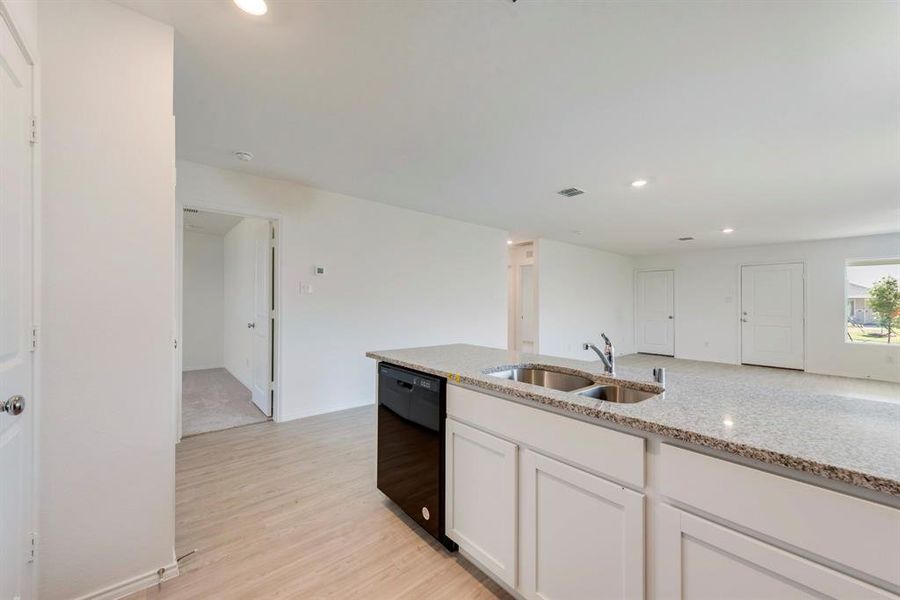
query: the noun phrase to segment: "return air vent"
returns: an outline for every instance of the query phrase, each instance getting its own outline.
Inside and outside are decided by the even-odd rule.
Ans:
[[[583,194],[585,192],[579,188],[571,187],[559,191],[558,194],[567,197],[572,197]]]
[[[198,209],[190,208],[185,208],[182,210],[186,213],[193,214],[198,214],[199,212],[199,210]]]

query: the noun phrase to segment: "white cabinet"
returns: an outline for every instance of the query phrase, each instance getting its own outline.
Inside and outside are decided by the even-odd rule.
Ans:
[[[526,449],[521,455],[520,517],[521,559],[520,591],[528,598],[547,600],[573,600],[609,598],[638,599],[644,596],[644,496],[581,470]]]
[[[517,564],[517,445],[447,418],[446,442],[446,534],[466,552],[502,581],[512,587],[516,586]]]
[[[665,505],[658,505],[657,510],[656,580],[658,597],[662,599],[703,600],[738,600],[822,598],[884,599],[897,597],[890,593],[808,560],[737,532]]]

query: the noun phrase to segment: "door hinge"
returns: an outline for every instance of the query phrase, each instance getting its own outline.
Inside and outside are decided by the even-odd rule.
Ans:
[[[30,136],[29,143],[33,145],[38,143],[38,124],[36,116],[32,116],[31,121]]]
[[[31,351],[33,352],[37,350],[38,346],[38,339],[39,331],[37,327],[33,325],[31,335]]]
[[[35,560],[37,553],[37,534],[33,532],[31,534],[31,541],[30,546],[27,551],[27,562],[32,562]]]

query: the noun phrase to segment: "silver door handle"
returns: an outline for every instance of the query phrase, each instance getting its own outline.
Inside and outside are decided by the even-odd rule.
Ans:
[[[247,325],[247,327],[251,329],[255,328],[255,322],[249,322]]]
[[[25,405],[25,398],[20,395],[14,395],[8,399],[2,404],[0,404],[0,412],[5,412],[15,416],[19,415],[24,411]]]

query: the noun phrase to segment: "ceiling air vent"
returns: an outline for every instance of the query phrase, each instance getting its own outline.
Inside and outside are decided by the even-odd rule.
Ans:
[[[193,214],[198,214],[199,212],[199,210],[198,209],[190,208],[185,208],[182,210],[186,213]]]
[[[558,194],[567,197],[572,197],[583,194],[585,192],[579,188],[571,187],[559,191]]]
[[[686,236],[684,237],[680,237],[679,236],[678,241],[693,241],[694,239],[695,238],[690,236]]]

